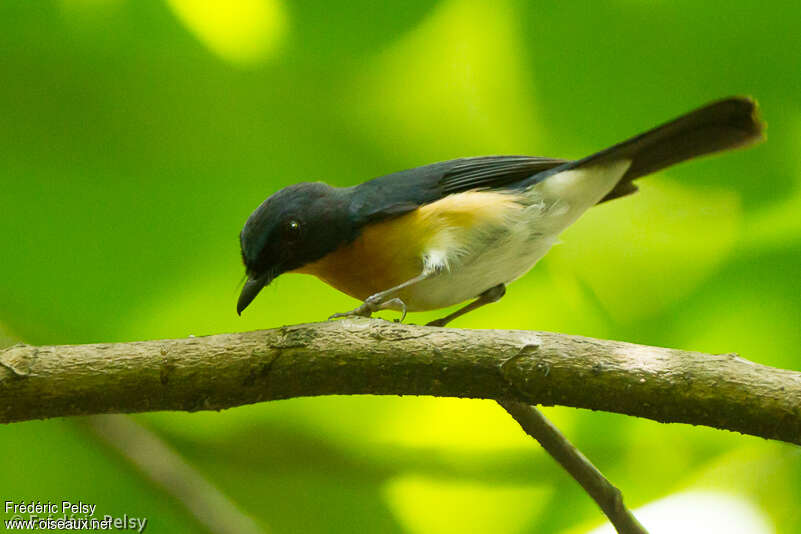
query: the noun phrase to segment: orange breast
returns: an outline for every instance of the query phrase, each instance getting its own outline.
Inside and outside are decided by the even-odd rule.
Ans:
[[[360,300],[398,285],[420,274],[423,269],[423,257],[426,252],[436,250],[446,258],[452,251],[463,250],[470,241],[471,232],[480,226],[489,224],[500,225],[511,210],[518,211],[521,207],[515,194],[485,191],[471,191],[448,196],[404,215],[380,222],[368,225],[357,239],[317,261],[299,268],[295,272],[312,274],[337,289]],[[410,298],[409,291],[403,291],[398,295],[403,299]]]
[[[299,268],[296,272],[312,274],[333,287],[362,301],[371,295],[395,286],[418,275],[422,270],[422,255],[425,245],[421,237],[415,212],[406,215],[369,225],[364,229],[359,237],[351,243],[343,246],[319,260]]]

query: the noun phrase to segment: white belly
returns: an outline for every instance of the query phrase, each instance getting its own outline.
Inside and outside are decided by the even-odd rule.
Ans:
[[[409,311],[420,311],[447,307],[476,297],[488,289],[501,284],[507,284],[529,271],[550,249],[558,240],[559,234],[608,193],[624,174],[631,162],[619,161],[602,167],[582,168],[557,174],[519,194],[520,203],[506,213],[502,223],[495,223],[491,226],[450,229],[451,234],[439,242],[446,244],[428,251],[425,264],[438,273],[404,290],[404,301]]]
[[[409,311],[431,310],[450,306],[476,297],[488,289],[501,284],[506,284],[518,278],[527,272],[545,255],[556,240],[543,238],[524,243],[517,239],[510,239],[495,245],[476,258],[464,258],[463,262],[452,265],[450,269],[435,275],[407,289],[407,299],[406,304]]]

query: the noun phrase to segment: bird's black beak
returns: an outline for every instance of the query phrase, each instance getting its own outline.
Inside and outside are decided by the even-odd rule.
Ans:
[[[264,286],[270,282],[270,278],[266,276],[255,278],[249,278],[244,285],[237,303],[237,311],[238,315],[241,315],[242,311],[252,302]]]

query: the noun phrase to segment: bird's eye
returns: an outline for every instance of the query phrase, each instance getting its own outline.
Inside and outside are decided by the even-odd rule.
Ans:
[[[285,225],[285,228],[284,232],[286,240],[290,242],[294,242],[298,240],[301,236],[301,226],[300,222],[294,219],[290,219]]]

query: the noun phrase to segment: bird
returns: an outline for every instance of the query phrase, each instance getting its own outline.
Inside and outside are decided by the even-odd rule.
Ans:
[[[381,309],[402,311],[401,322],[409,311],[435,310],[470,301],[465,306],[427,325],[443,326],[466,313],[503,298],[508,284],[528,272],[558,241],[558,236],[590,207],[636,193],[635,180],[688,159],[761,142],[764,126],[753,98],[736,96],[715,101],[620,143],[578,160],[518,155],[477,156],[444,161],[381,176],[351,187],[333,187],[320,181],[293,184],[272,194],[249,216],[240,233],[241,254],[247,275],[236,306],[239,315],[263,289],[282,273],[307,273],[362,302],[355,309],[328,317],[370,316]]]

